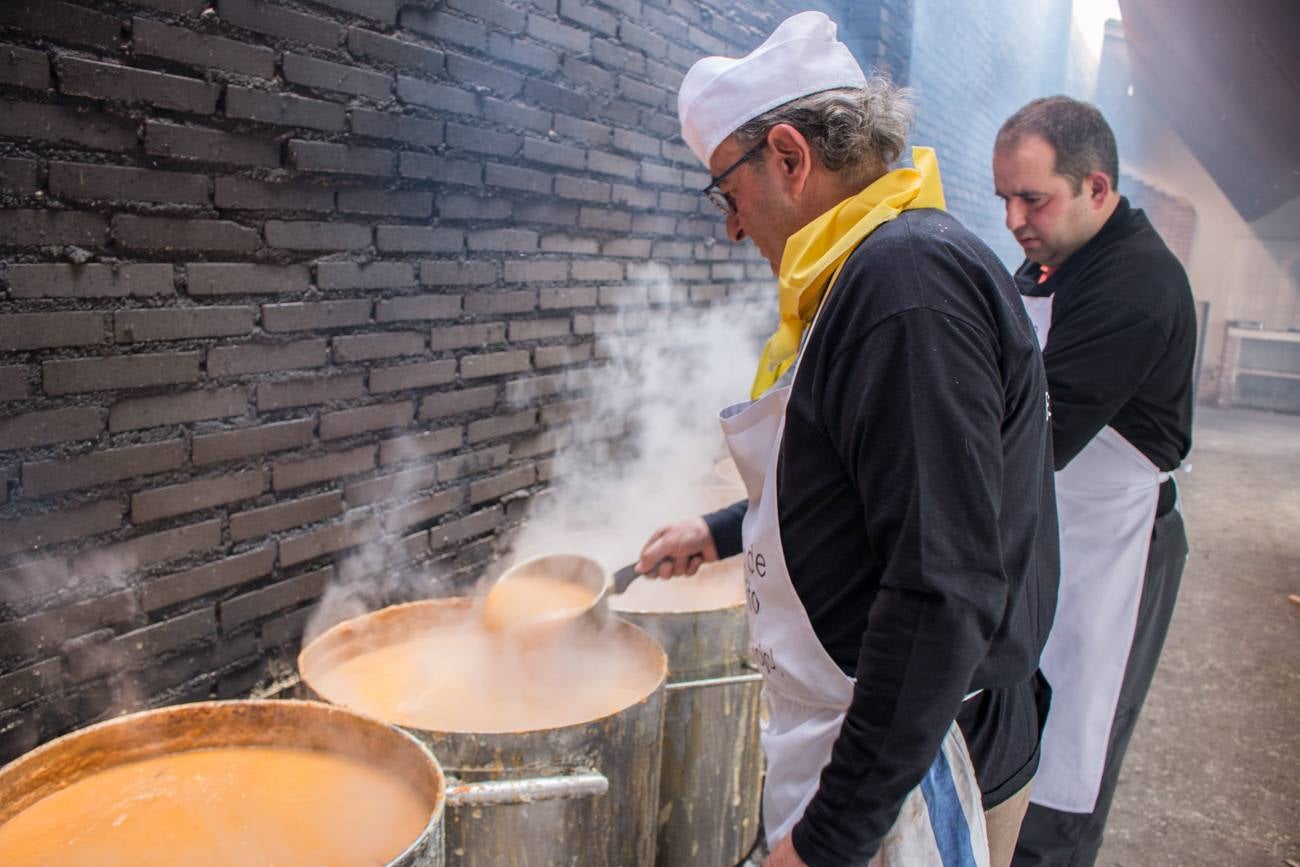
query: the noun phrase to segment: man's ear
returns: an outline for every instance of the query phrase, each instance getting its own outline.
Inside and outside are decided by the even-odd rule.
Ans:
[[[768,159],[773,162],[780,182],[793,195],[801,194],[812,171],[814,157],[811,146],[807,140],[796,128],[789,124],[777,124],[768,131],[767,141],[771,154]]]
[[[1086,176],[1083,183],[1084,189],[1088,196],[1091,203],[1096,207],[1103,205],[1113,189],[1113,185],[1109,176],[1105,172],[1095,171]]]

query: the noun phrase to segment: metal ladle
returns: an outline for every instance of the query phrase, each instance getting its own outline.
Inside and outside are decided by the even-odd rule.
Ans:
[[[526,625],[530,627],[588,620],[595,625],[603,625],[608,617],[608,598],[611,580],[605,569],[595,560],[584,555],[568,553],[555,553],[531,557],[513,565],[500,575],[488,594],[487,600],[504,585],[510,582],[533,580],[541,578],[576,584],[588,592],[588,601],[581,605],[551,611],[530,619]],[[484,611],[490,602],[485,600]]]

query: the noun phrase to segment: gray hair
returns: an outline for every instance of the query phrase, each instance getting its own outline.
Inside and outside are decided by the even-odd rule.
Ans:
[[[910,90],[896,86],[884,76],[872,75],[863,87],[834,89],[795,99],[742,124],[734,133],[741,147],[748,149],[754,146],[777,124],[790,124],[804,136],[827,169],[844,175],[847,180],[865,186],[884,173],[901,155],[914,120],[914,109]]]
[[[1054,171],[1072,182],[1077,191],[1087,175],[1098,170],[1109,176],[1112,187],[1118,191],[1119,169],[1116,139],[1100,110],[1091,104],[1060,95],[1034,99],[1016,112],[1001,126],[995,142],[995,153],[1014,146],[1025,136],[1038,136],[1053,148],[1055,154]]]

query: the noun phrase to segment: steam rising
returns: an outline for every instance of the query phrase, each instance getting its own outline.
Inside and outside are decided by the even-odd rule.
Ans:
[[[586,375],[589,379],[589,412],[574,421],[572,442],[556,455],[554,490],[538,502],[513,547],[518,557],[570,548],[575,538],[584,553],[611,569],[634,561],[647,537],[658,526],[720,507],[725,502],[702,502],[701,487],[717,487],[714,466],[726,453],[717,418],[720,408],[747,399],[762,338],[775,324],[775,311],[765,304],[735,302],[704,309],[656,310],[641,328],[628,327],[629,317],[618,319],[597,346],[604,362]],[[665,275],[660,272],[650,297],[670,297]]]
[[[746,399],[763,332],[771,327],[774,313],[763,305],[730,303],[709,308],[623,312],[596,318],[598,363],[565,374],[566,393],[582,394],[582,401],[565,426],[547,432],[562,444],[555,456],[553,488],[535,499],[525,527],[512,541],[512,555],[489,565],[478,586],[482,593],[512,561],[536,554],[563,551],[587,554],[611,570],[633,561],[650,532],[664,523],[701,514],[739,498],[730,491],[701,498],[701,486],[718,487],[713,465],[726,453],[715,415],[722,406]],[[402,561],[400,539],[390,536],[364,547],[342,564],[306,627],[304,645],[337,623],[404,599],[439,597],[459,592],[437,564],[416,568]],[[651,272],[651,297],[670,297],[665,268]],[[416,482],[393,492],[395,500],[415,495]]]

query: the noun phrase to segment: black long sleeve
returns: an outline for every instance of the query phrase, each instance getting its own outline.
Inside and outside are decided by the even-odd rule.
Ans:
[[[907,794],[923,778],[967,692],[979,688],[1015,692],[995,717],[980,724],[1005,727],[979,739],[1017,771],[1032,775],[1038,745],[1031,691],[1019,689],[1031,680],[1054,608],[1057,555],[1045,375],[1012,281],[987,250],[952,219],[936,212],[910,212],[879,230],[851,257],[807,346],[792,390],[778,469],[777,489],[782,542],[792,582],[822,643],[835,661],[856,678],[854,697],[816,795],[793,832],[796,849],[812,867],[863,862],[877,850]]]
[[[1008,590],[997,540],[998,505],[1002,497],[1002,396],[994,347],[966,323],[931,310],[913,310],[888,320],[844,353],[830,369],[824,400],[842,407],[828,430],[863,502],[871,504],[861,531],[883,567],[858,656],[854,700],[818,793],[795,831],[795,846],[809,864],[836,864],[851,850],[870,855],[891,826],[906,794],[920,782],[957,712],[1005,610]],[[861,818],[851,829],[839,818],[848,813]]]
[[[1095,298],[1092,303],[1083,305],[1068,325],[1052,329],[1045,357],[1050,353],[1052,361],[1048,379],[1052,401],[1055,468],[1061,471],[1114,418],[1118,410],[1130,401],[1167,348],[1166,337],[1153,322],[1123,303],[1109,305]]]
[[[742,523],[748,507],[747,500],[741,500],[723,509],[704,515],[703,519],[708,527],[720,560],[742,553]]]
[[[1040,266],[1026,261],[1016,274],[1024,294],[1053,296],[1052,325],[1043,355],[1052,401],[1052,422],[1056,470],[1063,469],[1105,426],[1112,426],[1163,471],[1174,470],[1190,450],[1196,329],[1194,302],[1185,272],[1143,213],[1123,200],[1097,235],[1040,285]]]

